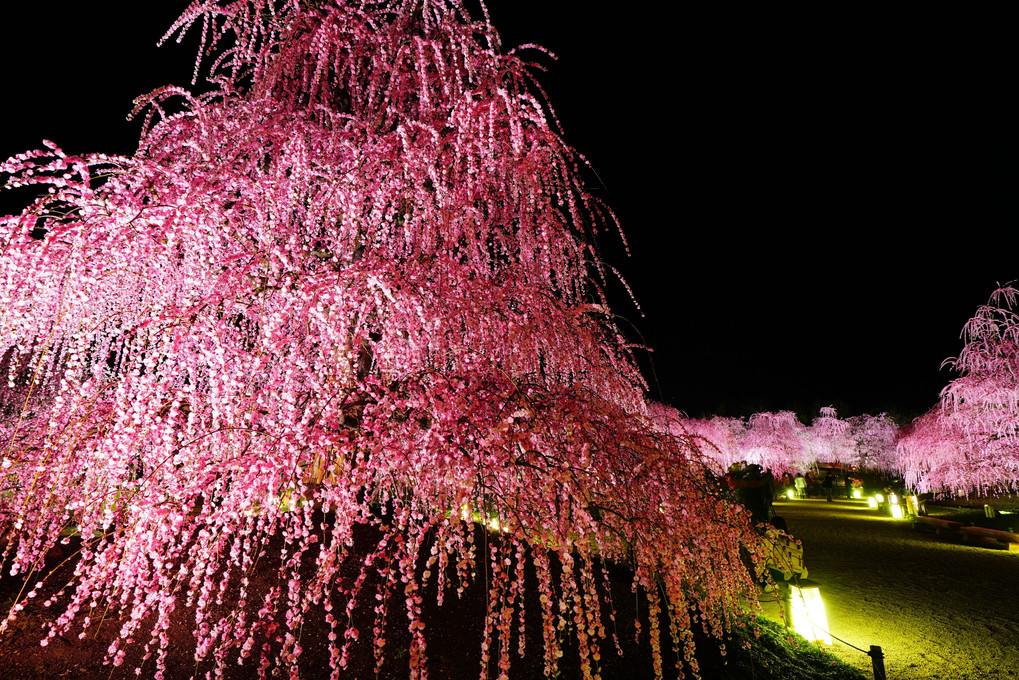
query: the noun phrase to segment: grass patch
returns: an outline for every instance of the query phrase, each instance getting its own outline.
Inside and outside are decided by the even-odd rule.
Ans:
[[[786,630],[782,624],[763,617],[758,617],[755,622],[760,635],[755,638],[753,625],[733,631],[726,645],[726,663],[721,669],[720,680],[869,680],[861,672],[793,632]]]

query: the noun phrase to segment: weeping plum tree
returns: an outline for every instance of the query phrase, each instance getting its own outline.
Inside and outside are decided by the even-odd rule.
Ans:
[[[898,470],[899,464],[896,447],[900,429],[886,413],[875,415],[866,414],[847,418],[850,427],[849,435],[853,443],[854,454],[849,460],[861,468],[893,473]]]
[[[851,427],[849,422],[838,417],[836,410],[832,406],[820,408],[819,416],[814,419],[809,428],[808,436],[812,453],[812,459],[818,462],[830,463],[848,461],[856,457],[854,443],[850,433]]]
[[[745,421],[739,418],[715,416],[709,419],[688,418],[672,407],[655,404],[650,409],[652,420],[661,431],[681,440],[695,443],[707,467],[716,474],[723,474],[735,463],[757,464],[777,475],[801,473],[816,463],[844,462],[884,470],[893,470],[895,465],[895,441],[898,431],[894,423],[885,415],[874,416],[864,415],[845,420],[839,419],[833,407],[823,407],[809,428],[805,427],[792,411],[755,413]]]
[[[921,493],[949,493],[963,495],[969,488],[960,483],[966,478],[966,458],[960,455],[960,445],[963,439],[957,424],[947,417],[941,405],[937,405],[927,413],[913,421],[902,429],[896,448],[898,460],[907,486]]]
[[[940,404],[911,426],[899,445],[900,460],[909,480],[919,491],[980,493],[1013,492],[1019,490],[1019,315],[1016,310],[1019,292],[1011,286],[1004,286],[995,291],[986,305],[981,305],[963,329],[964,346],[959,357],[945,362],[960,374],[942,390]]]
[[[746,431],[741,441],[741,447],[745,453],[747,460],[760,460],[763,467],[768,468],[775,474],[802,472],[813,463],[811,442],[808,431],[798,419],[795,413],[789,411],[756,413],[748,419]]]
[[[655,668],[662,674],[657,612],[668,612],[671,638],[689,661],[694,620],[714,634],[733,624],[740,597],[753,583],[739,555],[761,553],[744,516],[706,491],[692,441],[661,436],[647,418],[642,381],[609,314],[593,235],[615,224],[611,213],[584,189],[582,158],[563,143],[527,60],[503,47],[489,21],[472,19],[457,0],[322,1],[204,0],[194,2],[167,35],[200,25],[212,90],[201,96],[170,86],[138,99],[144,129],[135,155],[69,157],[52,143],[4,162],[9,184],[41,186],[47,194],[0,226],[0,356],[3,362],[0,513],[3,576],[28,577],[28,590],[0,625],[5,628],[41,588],[34,575],[49,548],[71,530],[82,538],[73,586],[46,604],[63,608],[43,643],[79,624],[88,630],[107,606],[123,626],[108,659],[121,665],[131,643],[142,648],[147,671],[163,675],[172,612],[187,609],[199,669],[251,662],[261,675],[281,669],[297,675],[302,623],[316,615],[327,621],[334,678],[360,637],[383,663],[386,621],[401,614],[411,634],[410,673],[425,678],[428,666],[422,592],[435,582],[440,605],[486,564],[492,575],[481,656],[505,674],[524,631],[521,588],[525,561],[536,570],[542,603],[543,653],[546,674],[555,674],[566,635],[573,635],[585,676],[596,676],[606,631],[595,559],[625,561],[647,594]],[[375,525],[381,537],[352,579],[341,574],[356,526]],[[471,516],[501,527],[504,536],[485,553],[472,540]],[[357,631],[347,614],[378,597],[373,630]],[[274,563],[275,585],[256,595],[248,576]],[[226,615],[214,604],[236,602]]]
[[[740,447],[740,438],[745,428],[741,418],[715,416],[709,419],[690,418],[673,407],[653,402],[649,407],[649,415],[655,427],[665,434],[693,445],[700,454],[706,468],[716,475],[724,475],[732,463],[760,461],[747,461],[745,453]]]

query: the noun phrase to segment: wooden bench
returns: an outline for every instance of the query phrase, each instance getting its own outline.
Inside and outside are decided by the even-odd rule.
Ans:
[[[914,519],[917,525],[922,525],[932,527],[935,531],[936,535],[943,532],[950,533],[956,533],[963,528],[963,524],[957,521],[947,520],[921,515],[916,515]]]
[[[976,538],[981,539],[988,539],[1007,544],[1009,551],[1015,552],[1019,552],[1019,534],[1013,532],[973,526],[963,526],[960,530],[964,539]]]
[[[805,578],[808,572],[803,563],[803,546],[786,534],[770,528],[762,540],[769,552],[767,566],[782,573],[783,578],[788,581],[794,578]]]

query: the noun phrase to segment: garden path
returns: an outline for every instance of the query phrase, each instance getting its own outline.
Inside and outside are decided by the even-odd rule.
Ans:
[[[785,518],[790,532],[804,544],[804,560],[810,579],[821,583],[830,632],[839,638],[828,650],[873,678],[870,658],[850,645],[866,650],[873,644],[882,646],[889,680],[1019,680],[1019,561],[1019,553],[1011,553],[991,543],[967,545],[958,540],[911,528],[911,523],[885,516],[858,501],[827,502],[812,499],[776,503],[776,512]],[[777,616],[777,606],[766,605],[766,614]]]

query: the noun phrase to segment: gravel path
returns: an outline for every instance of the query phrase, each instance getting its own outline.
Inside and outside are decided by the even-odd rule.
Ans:
[[[806,500],[776,504],[776,511],[787,520],[789,531],[804,543],[804,560],[810,579],[821,583],[830,631],[844,641],[865,650],[876,644],[883,648],[888,680],[1019,680],[1019,556],[993,544],[970,545],[923,530],[912,530],[908,522],[884,517],[861,502]],[[873,677],[870,657],[837,640],[828,650]],[[775,607],[766,606],[766,614],[775,615]]]

